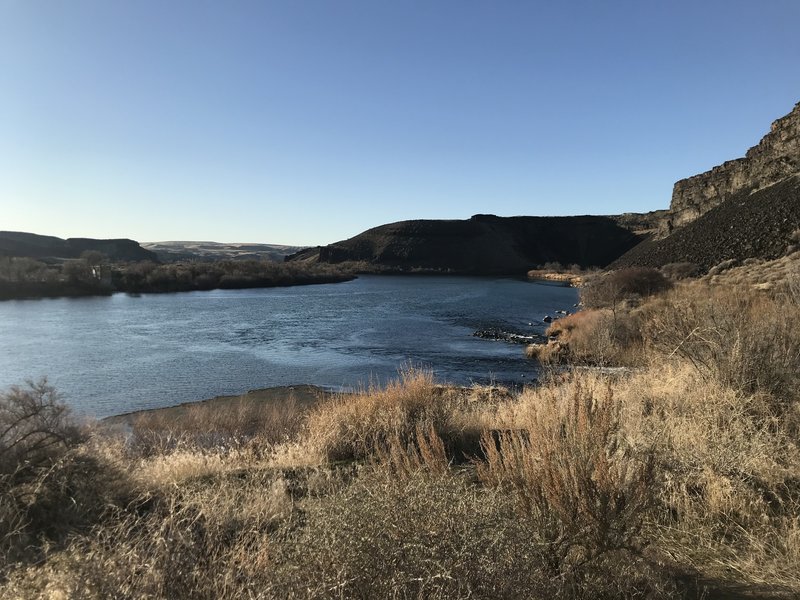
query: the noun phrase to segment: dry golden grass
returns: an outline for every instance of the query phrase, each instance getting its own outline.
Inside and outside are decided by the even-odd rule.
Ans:
[[[7,598],[36,598],[45,597],[84,598],[235,598],[242,590],[241,579],[257,580],[269,569],[267,533],[283,510],[279,487],[258,485],[243,494],[239,490],[240,486],[236,480],[208,486],[204,495],[192,495],[190,491],[150,500],[142,514],[123,514],[114,523],[96,530],[91,537],[78,540],[65,551],[50,559],[44,568],[35,573],[31,569],[16,574],[5,589]]]
[[[676,357],[689,362],[703,375],[745,392],[766,391],[774,397],[777,406],[795,400],[800,387],[800,306],[795,298],[785,294],[771,295],[743,286],[731,289],[710,286],[701,281],[683,285],[648,304],[642,316],[643,337],[653,355],[669,360]]]
[[[318,406],[309,414],[307,435],[310,447],[332,462],[366,459],[376,450],[395,444],[405,446],[417,444],[417,431],[432,431],[443,440],[452,456],[456,455],[476,445],[479,432],[470,426],[464,412],[456,420],[454,407],[465,404],[466,399],[455,391],[435,384],[432,372],[411,369],[401,372],[400,378],[381,389],[372,388],[359,393],[342,395]]]
[[[551,340],[546,344],[533,344],[527,347],[526,354],[529,358],[536,359],[542,364],[561,363],[573,363],[599,366],[638,365],[642,357],[642,343],[636,311],[623,310],[616,307],[612,309],[593,309],[583,310],[558,320],[551,324],[546,333]]]
[[[763,291],[784,291],[800,278],[800,251],[795,251],[780,258],[767,261],[756,259],[746,261],[741,265],[736,266],[706,275],[703,280],[715,286],[751,287]]]
[[[373,464],[382,469],[387,470],[396,478],[407,478],[420,471],[427,471],[440,474],[446,473],[449,466],[449,461],[444,443],[432,425],[424,426],[418,423],[412,440],[404,440],[400,435],[394,434],[383,443],[377,445],[372,451]]]
[[[290,393],[283,402],[250,401],[245,397],[233,399],[222,406],[211,403],[198,403],[180,407],[180,412],[160,411],[144,412],[131,418],[132,434],[128,442],[128,451],[142,456],[159,455],[179,449],[194,448],[200,449],[209,448],[218,449],[222,447],[236,449],[255,443],[260,446],[271,445],[293,441],[301,430],[308,407],[299,403]]]

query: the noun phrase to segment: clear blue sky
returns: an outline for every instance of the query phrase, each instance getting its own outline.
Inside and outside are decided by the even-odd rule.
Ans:
[[[142,241],[199,240],[326,244],[383,223],[410,218],[466,218],[478,212],[504,215],[603,214],[666,208],[674,181],[741,155],[800,99],[800,4],[799,0],[545,1],[406,1],[0,0],[0,229],[29,231],[60,236],[129,237]]]

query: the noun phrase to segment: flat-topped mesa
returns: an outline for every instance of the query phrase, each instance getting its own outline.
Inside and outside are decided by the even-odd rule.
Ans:
[[[475,275],[523,275],[536,266],[550,262],[586,267],[607,265],[641,241],[641,236],[618,222],[619,218],[610,216],[532,217],[528,216],[502,217],[491,215],[475,215],[467,220],[412,220],[395,222],[372,228],[353,237],[327,246],[308,249],[288,256],[286,260],[313,263],[335,263],[350,262],[363,263],[373,269],[394,272],[442,272]],[[649,215],[627,215],[635,222],[649,224]]]
[[[723,202],[733,194],[742,190],[756,191],[774,184],[800,172],[800,102],[790,113],[772,123],[771,129],[756,146],[749,149],[744,157],[726,162],[706,172],[675,182],[668,218],[664,223],[661,234],[667,234],[674,227],[685,225]]]
[[[122,238],[116,239],[72,238],[64,239],[52,236],[46,236],[26,232],[0,231],[0,256],[40,258],[58,258],[63,259],[80,257],[85,251],[97,251],[105,255],[113,261],[133,262],[140,261],[158,261],[157,255],[142,247],[136,241]]]

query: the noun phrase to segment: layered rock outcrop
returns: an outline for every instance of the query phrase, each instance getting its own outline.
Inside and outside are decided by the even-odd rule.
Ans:
[[[770,131],[758,144],[747,151],[745,157],[726,162],[706,172],[675,182],[669,214],[663,223],[661,235],[669,234],[673,228],[682,226],[694,220],[734,195],[743,192],[753,192],[774,184],[800,172],[800,102],[789,114],[773,122]]]

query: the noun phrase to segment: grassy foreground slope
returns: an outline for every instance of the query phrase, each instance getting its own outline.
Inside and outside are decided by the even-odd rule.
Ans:
[[[154,413],[143,415],[128,432],[74,426],[46,384],[8,390],[0,400],[0,598],[675,598],[796,597],[800,592],[800,281],[794,262],[780,267],[789,276],[756,290],[741,274],[719,281],[681,281],[641,302],[603,302],[573,323],[563,342],[584,350],[566,354],[576,367],[587,363],[633,366],[624,370],[554,369],[541,385],[515,395],[499,388],[455,389],[436,385],[429,373],[411,370],[386,388],[322,399],[310,406],[287,397],[283,404],[242,402],[219,412],[200,404],[179,421]]]

